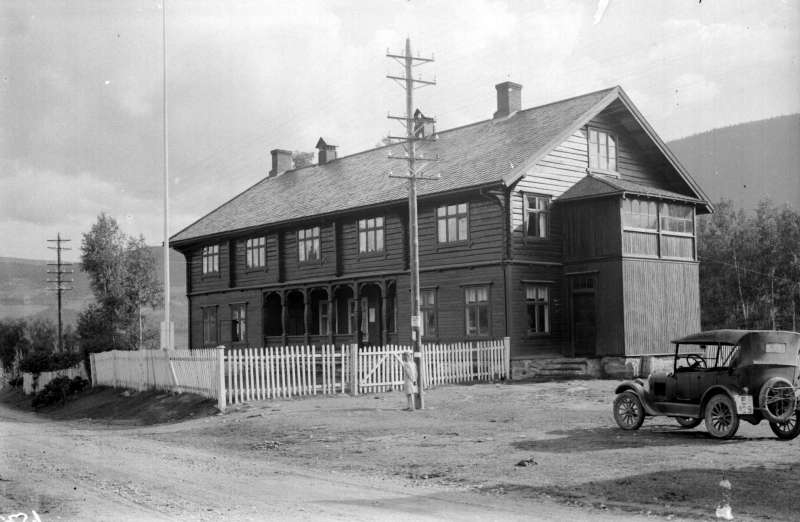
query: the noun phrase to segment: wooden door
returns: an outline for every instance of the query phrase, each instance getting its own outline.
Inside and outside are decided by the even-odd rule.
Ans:
[[[572,318],[573,348],[575,356],[595,355],[596,329],[595,293],[574,293],[572,297]]]

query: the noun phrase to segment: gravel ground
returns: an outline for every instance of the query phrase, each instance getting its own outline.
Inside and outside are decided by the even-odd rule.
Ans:
[[[99,422],[110,422],[115,436],[124,436],[156,448],[249,463],[283,469],[302,470],[312,476],[338,476],[373,484],[399,484],[414,491],[448,492],[503,511],[534,516],[544,506],[561,506],[566,512],[552,511],[552,519],[642,518],[714,520],[716,507],[728,503],[736,520],[799,520],[800,510],[800,439],[789,442],[776,440],[766,423],[756,426],[743,423],[737,436],[728,442],[709,439],[703,427],[684,431],[668,418],[649,418],[636,433],[618,430],[610,414],[615,381],[595,380],[444,387],[426,392],[426,410],[405,412],[405,396],[395,392],[356,397],[343,396],[256,402],[231,408],[227,413],[187,421],[133,428],[130,419],[83,420],[81,426],[97,426]],[[81,416],[96,419],[111,408],[107,404],[96,410],[69,405]],[[209,411],[207,402],[195,407],[199,415]],[[731,484],[730,490],[719,486],[723,479]],[[184,410],[177,418],[192,416]]]

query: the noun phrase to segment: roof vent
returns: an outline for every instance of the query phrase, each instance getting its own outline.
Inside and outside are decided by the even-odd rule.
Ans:
[[[498,83],[495,87],[497,92],[497,111],[493,114],[494,119],[508,116],[521,109],[521,93],[522,85],[509,81]]]
[[[334,161],[337,157],[336,146],[327,144],[321,136],[316,145],[318,152],[318,164],[321,165]]]
[[[283,173],[284,172],[293,168],[292,152],[287,150],[278,149],[274,149],[270,151],[272,160],[272,168],[267,175],[270,177],[274,177]]]

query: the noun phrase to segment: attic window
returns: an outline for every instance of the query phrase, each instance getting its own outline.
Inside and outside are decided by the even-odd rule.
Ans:
[[[616,138],[607,132],[589,127],[588,134],[589,168],[592,169],[615,172],[617,171],[617,157]]]

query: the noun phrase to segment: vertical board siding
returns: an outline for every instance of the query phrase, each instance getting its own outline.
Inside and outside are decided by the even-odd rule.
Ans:
[[[625,259],[622,264],[623,271],[624,315],[626,355],[634,355],[670,353],[670,340],[694,333],[700,330],[699,270],[697,262],[674,262],[670,261]]]
[[[113,351],[91,354],[92,378],[93,385],[101,385],[139,390],[157,389],[162,390],[173,390],[177,389],[216,399],[219,394],[219,366],[218,349],[206,349],[204,350],[174,350],[169,352],[160,350],[126,351]]]
[[[577,261],[601,257],[619,257],[621,253],[621,237],[620,204],[618,198],[603,198],[589,201],[568,201],[561,205],[559,210],[562,215],[563,232],[564,236],[564,258],[568,261]]]

